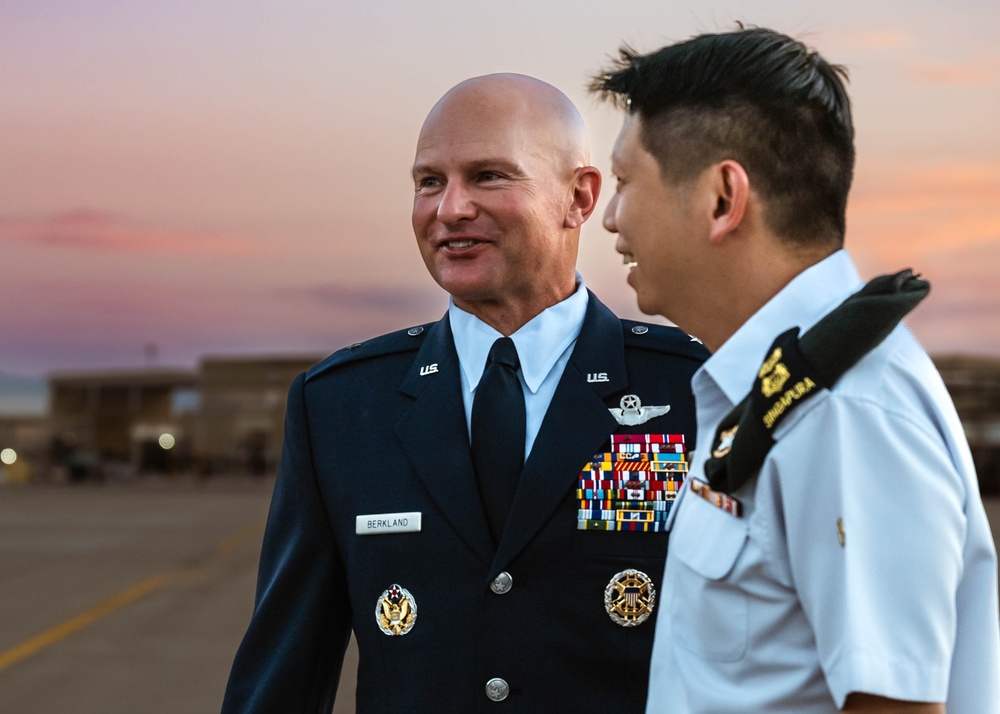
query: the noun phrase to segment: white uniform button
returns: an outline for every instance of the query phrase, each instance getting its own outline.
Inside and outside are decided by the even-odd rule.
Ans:
[[[406,331],[409,336],[416,336],[421,334],[425,329],[421,326],[417,326],[411,328]]]
[[[504,679],[498,678],[494,678],[487,681],[485,690],[487,696],[491,701],[500,702],[507,698],[509,691],[509,685]]]
[[[512,589],[513,580],[511,575],[505,571],[498,574],[491,583],[490,586],[491,590],[496,594],[500,595],[508,593]]]
[[[648,327],[643,325],[638,325],[631,329],[632,333],[638,335],[646,334],[648,331]]]

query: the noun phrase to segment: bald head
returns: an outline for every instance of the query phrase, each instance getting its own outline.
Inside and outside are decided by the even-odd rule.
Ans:
[[[499,74],[469,79],[449,90],[431,110],[420,132],[413,169],[415,191],[412,222],[422,256],[434,280],[452,295],[457,306],[477,316],[504,334],[510,334],[543,310],[567,298],[576,290],[575,269],[580,229],[592,211],[600,190],[600,172],[590,165],[586,132],[581,116],[565,94],[540,80],[516,74]]]
[[[432,108],[422,127],[418,147],[426,140],[431,141],[443,131],[454,131],[458,122],[472,128],[502,126],[506,129],[513,129],[517,136],[530,151],[542,153],[562,171],[571,171],[590,163],[589,144],[586,128],[580,113],[570,99],[556,87],[532,77],[510,73],[502,73],[470,78],[454,86]]]

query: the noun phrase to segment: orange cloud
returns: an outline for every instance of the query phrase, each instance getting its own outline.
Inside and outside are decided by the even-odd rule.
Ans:
[[[992,243],[951,249],[943,248],[928,254],[927,264],[921,267],[921,272],[932,284],[931,294],[925,302],[906,320],[915,333],[930,351],[941,354],[962,352],[993,353],[1000,351],[1000,295],[994,270],[1000,263],[1000,239]]]
[[[863,173],[859,172],[858,184],[849,203],[848,218],[848,245],[880,264],[897,262],[900,255],[916,261],[943,247],[955,248],[1000,241],[1000,165],[957,164],[933,166],[914,166],[893,162],[884,166],[866,167]]]
[[[983,85],[992,81],[992,72],[984,67],[977,67],[949,64],[926,64],[910,68],[907,74],[913,79],[923,84],[966,85]]]
[[[0,237],[41,245],[79,249],[203,256],[208,255],[247,255],[254,252],[253,247],[246,241],[219,232],[171,227],[150,226],[107,212],[92,210],[78,210],[47,217],[20,219],[0,219]]]

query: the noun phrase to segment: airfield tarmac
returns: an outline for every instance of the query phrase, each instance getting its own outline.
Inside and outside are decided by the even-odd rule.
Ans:
[[[273,480],[236,477],[199,481],[189,477],[140,479],[128,482],[75,486],[62,484],[28,485],[0,484],[0,713],[21,714],[68,712],[75,714],[197,714],[219,712],[230,664],[251,614],[260,546]],[[345,664],[334,714],[353,713],[357,655],[352,643]],[[1000,530],[1000,498],[989,498],[986,505],[996,537]]]

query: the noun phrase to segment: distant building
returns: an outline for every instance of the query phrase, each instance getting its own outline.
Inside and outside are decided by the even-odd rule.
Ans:
[[[197,374],[194,370],[171,369],[143,369],[52,374],[49,380],[49,421],[52,467],[65,470],[70,480],[81,480],[90,476],[112,473],[170,472],[185,453],[190,436],[181,422],[181,416],[175,408],[178,395],[197,388]]]
[[[196,369],[138,369],[56,373],[49,377],[49,412],[45,424],[48,443],[48,464],[74,481],[91,477],[193,471],[204,475],[224,473],[271,474],[277,467],[284,428],[285,398],[294,377],[321,359],[320,354],[240,357],[205,357]]]
[[[934,361],[952,397],[966,433],[976,466],[982,493],[1000,494],[1000,358],[961,356],[934,356]]]
[[[266,474],[274,471],[281,451],[286,393],[294,377],[321,359],[318,355],[299,356],[205,357],[197,370],[153,369],[59,373],[50,375],[48,429],[50,437],[50,463],[74,481],[89,477],[171,472],[194,470],[203,475],[226,473]]]
[[[287,391],[295,377],[321,359],[318,355],[300,356],[240,357],[206,357],[200,362],[198,385],[200,401],[194,417],[194,444],[196,463],[206,473],[240,472],[260,475],[276,471],[282,444]]]
[[[8,480],[11,473],[44,473],[49,466],[63,470],[71,479],[96,475],[163,473],[192,470],[205,475],[225,473],[274,474],[281,452],[287,391],[294,377],[322,358],[318,355],[204,357],[196,370],[150,369],[51,374],[49,381],[49,411],[47,416],[0,416],[0,449],[16,448],[21,465],[0,474]],[[1000,358],[941,356],[933,358],[952,396],[968,437],[983,493],[1000,493]]]

